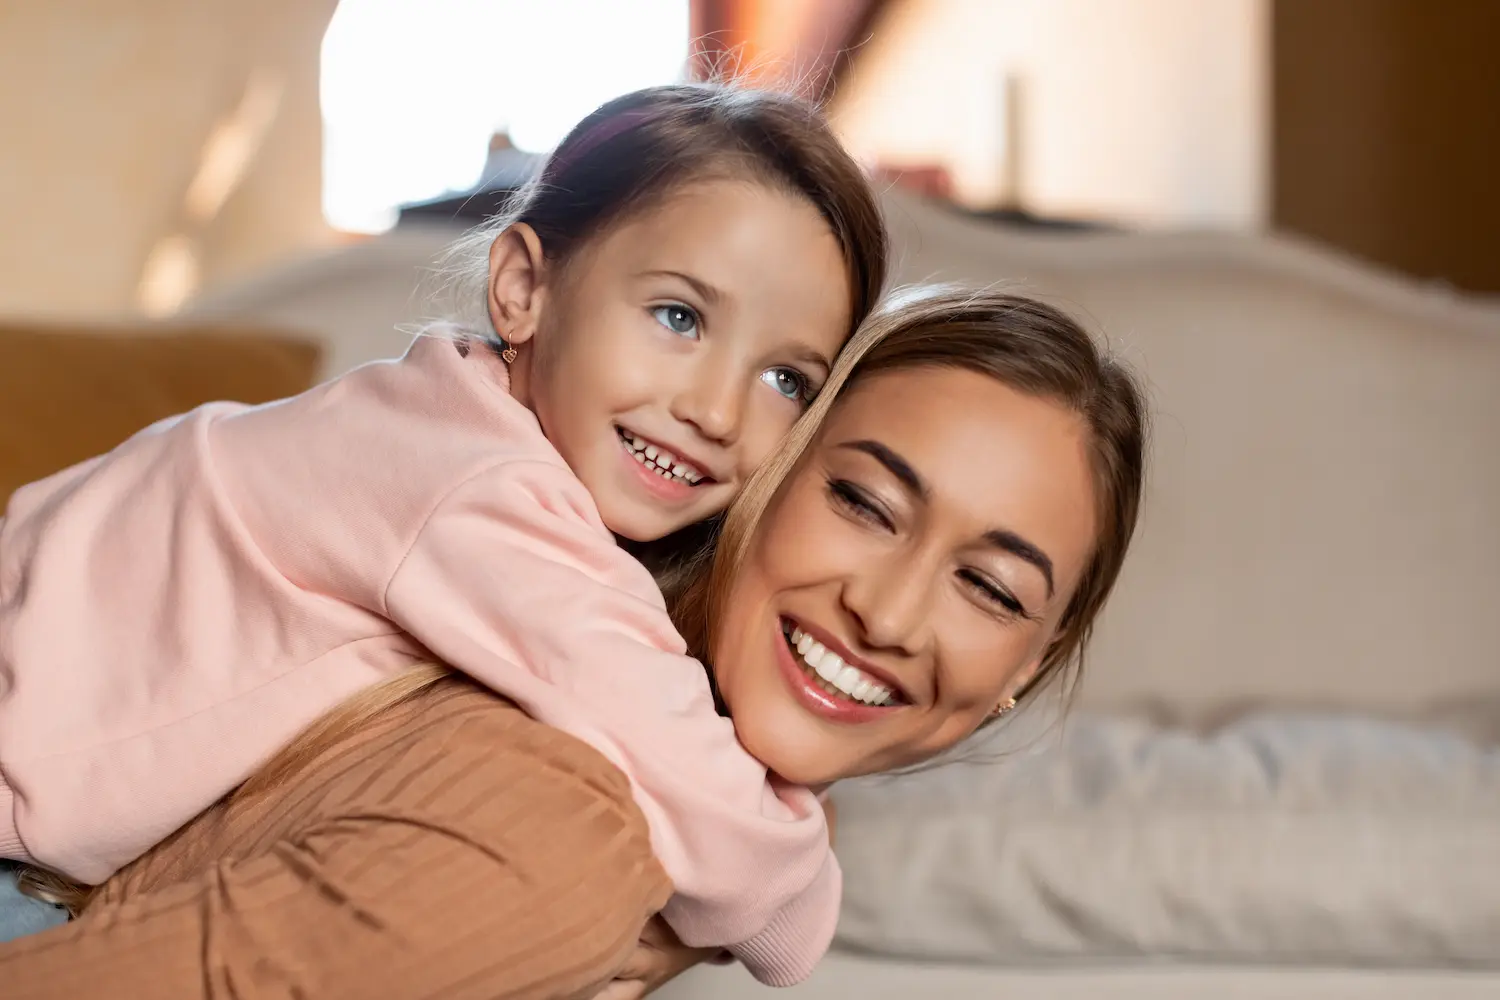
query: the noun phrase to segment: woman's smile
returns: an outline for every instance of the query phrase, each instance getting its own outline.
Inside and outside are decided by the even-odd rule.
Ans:
[[[798,702],[814,714],[835,722],[853,724],[875,721],[889,716],[910,702],[898,686],[887,682],[886,677],[849,661],[791,619],[783,618],[778,624],[777,659],[784,679]]]

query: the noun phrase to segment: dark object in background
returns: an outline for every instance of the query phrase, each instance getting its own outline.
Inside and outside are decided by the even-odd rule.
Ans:
[[[413,220],[438,221],[459,221],[470,224],[485,220],[503,209],[508,199],[534,176],[545,158],[516,149],[506,134],[497,132],[491,139],[489,153],[479,185],[470,191],[448,195],[438,199],[402,206],[399,211],[397,224]]]

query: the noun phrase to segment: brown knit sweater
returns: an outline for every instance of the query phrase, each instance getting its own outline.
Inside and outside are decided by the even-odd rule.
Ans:
[[[58,929],[0,947],[0,995],[9,1000],[44,998],[299,1000],[481,1000],[588,997],[606,983],[631,953],[645,921],[665,903],[671,886],[652,855],[645,821],[633,803],[626,778],[591,747],[528,718],[513,706],[462,682],[444,681],[337,745],[271,792],[217,805],[108,883],[82,918]]]

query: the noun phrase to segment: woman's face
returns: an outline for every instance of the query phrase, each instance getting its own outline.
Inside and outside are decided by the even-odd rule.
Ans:
[[[754,755],[787,780],[810,785],[907,766],[928,759],[964,739],[1035,673],[1095,545],[1094,499],[1083,423],[1055,402],[1022,394],[987,376],[962,370],[923,367],[871,375],[848,390],[766,512],[730,594],[711,650],[715,676],[743,744]]]

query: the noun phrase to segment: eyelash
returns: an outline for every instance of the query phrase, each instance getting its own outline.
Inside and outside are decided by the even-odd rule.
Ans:
[[[696,309],[684,303],[678,302],[666,302],[650,307],[648,311],[657,322],[671,333],[680,337],[691,337],[695,339],[701,335],[702,323],[702,317]],[[683,312],[691,318],[692,326],[691,331],[677,331],[662,318],[661,313]]]
[[[983,575],[971,570],[965,570],[959,574],[961,579],[977,590],[987,599],[1002,606],[1006,611],[1018,617],[1027,618],[1031,617],[1025,608],[1012,594],[987,579]]]
[[[889,531],[893,529],[892,521],[881,508],[871,500],[862,488],[848,481],[829,478],[828,483],[829,493],[836,503],[851,515]]]
[[[810,404],[817,394],[812,381],[809,377],[797,369],[784,366],[768,369],[762,373],[762,380],[786,399],[794,401],[804,407]],[[790,375],[798,382],[798,388],[796,394],[791,396],[782,393],[768,380],[767,375],[773,377],[780,374]]]
[[[852,516],[877,526],[887,531],[893,530],[893,526],[888,516],[868,495],[862,488],[848,481],[829,478],[828,483],[829,496],[841,507]],[[963,570],[958,575],[964,583],[981,594],[985,600],[1001,607],[1012,616],[1029,619],[1034,618],[1013,594],[991,581],[982,574],[972,570]]]

